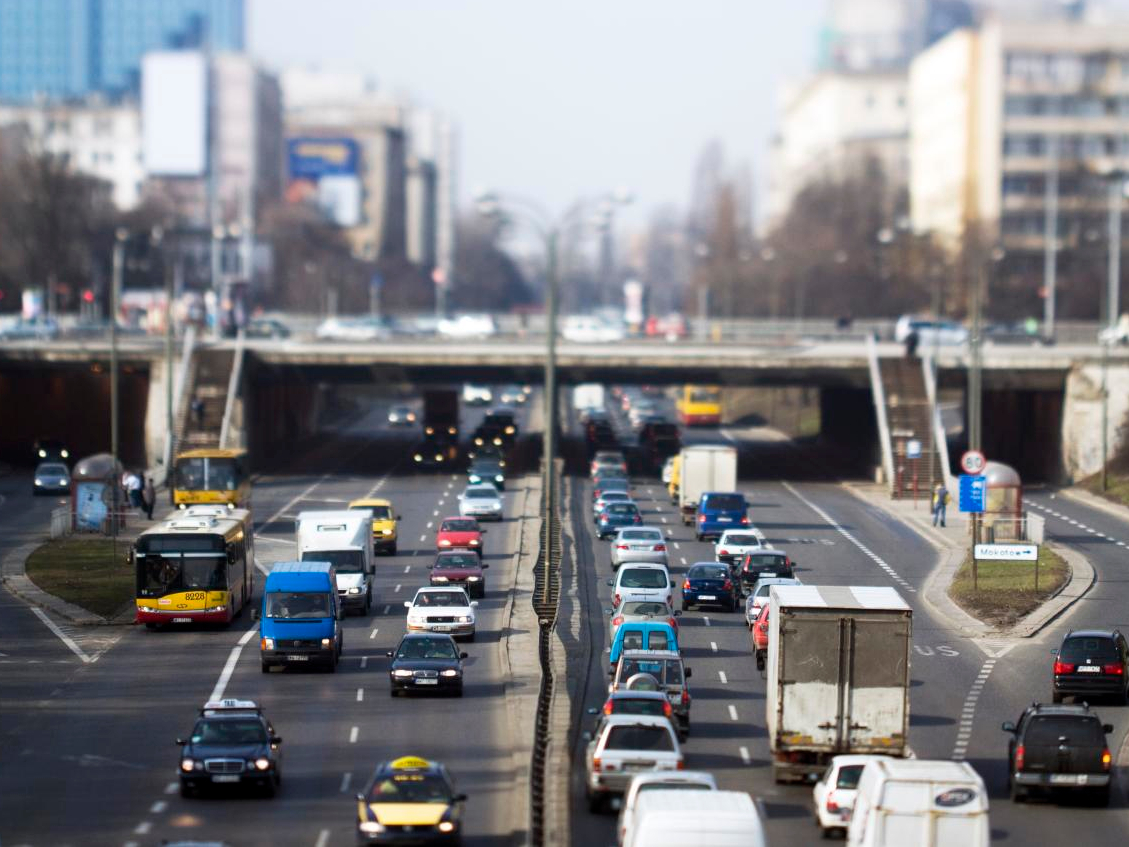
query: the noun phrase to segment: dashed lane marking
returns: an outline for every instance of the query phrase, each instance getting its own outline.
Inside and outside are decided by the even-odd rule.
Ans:
[[[148,821],[143,821],[137,825],[133,831],[136,835],[145,835],[149,833],[151,829],[151,823]]]
[[[356,702],[362,702],[364,698],[364,691],[363,687],[358,687],[356,694]]]
[[[386,615],[390,612],[391,606],[389,605],[385,605],[383,609],[382,614]]]
[[[434,523],[433,521],[429,521],[426,526],[426,529],[430,529],[433,527]]]
[[[165,786],[164,793],[168,795],[176,794],[179,789],[179,782],[170,782]]]
[[[420,540],[421,542],[425,542],[426,540],[426,534],[424,534],[420,536]]]
[[[751,763],[751,757],[748,748],[744,746],[739,747],[739,752],[743,763],[747,765]]]
[[[397,584],[394,589],[394,592],[400,592],[402,587],[402,584]]]
[[[723,671],[718,671],[719,677],[722,684],[728,684],[727,674]]]
[[[677,550],[680,549],[680,546],[678,542],[673,542],[673,548]]]
[[[350,730],[349,739],[349,743],[356,743],[359,735],[359,726],[352,726]]]
[[[682,565],[686,565],[688,560],[684,557],[680,557],[680,562]]]
[[[963,760],[965,756],[972,733],[977,704],[984,687],[997,661],[997,658],[987,658],[982,666],[964,702],[958,726],[958,731],[951,758],[955,760]]]
[[[330,833],[328,829],[322,829],[319,833],[316,841],[315,842],[315,847],[327,847],[329,840]]]
[[[703,615],[703,621],[705,626],[710,626],[712,625],[709,616]]]
[[[164,801],[156,801],[150,808],[150,814],[160,814],[164,812],[167,807],[167,803]]]
[[[410,571],[410,565],[405,565],[404,569],[404,573],[409,573]]]
[[[728,707],[728,711],[731,721],[738,721],[738,714],[736,709],[734,705],[730,704]]]
[[[713,652],[717,652],[718,648],[716,642],[711,641],[710,644],[711,649]]]
[[[369,637],[370,640],[375,639],[376,636],[378,631],[378,628],[374,627],[371,631]]]

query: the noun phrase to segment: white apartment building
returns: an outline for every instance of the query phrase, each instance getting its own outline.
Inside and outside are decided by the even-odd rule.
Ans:
[[[978,225],[999,238],[1010,257],[1043,252],[1048,176],[1055,172],[1058,180],[1058,246],[1068,249],[1104,230],[1106,195],[1101,174],[1129,167],[1129,26],[1066,21],[1035,23],[1003,23],[991,20],[977,29],[954,32],[922,53],[910,67],[910,201],[914,229],[937,234],[954,246],[965,232]]]
[[[908,131],[907,82],[904,72],[830,72],[818,74],[799,86],[783,93],[779,134],[773,144],[768,182],[767,215],[769,226],[780,223],[794,199],[806,185],[823,180],[841,180],[872,157],[880,161],[892,187],[904,186],[908,173],[907,145]]]
[[[140,201],[144,175],[140,110],[134,103],[110,104],[95,98],[83,102],[0,105],[0,127],[21,126],[31,151],[65,157],[75,171],[104,181],[110,185],[113,203],[123,211],[135,208]]]

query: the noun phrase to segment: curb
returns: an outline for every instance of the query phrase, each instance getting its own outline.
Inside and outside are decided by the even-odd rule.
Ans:
[[[10,593],[30,605],[34,605],[76,624],[87,626],[114,625],[114,621],[101,617],[42,590],[26,574],[26,559],[44,542],[41,541],[22,545],[9,552],[4,558],[0,580]]]
[[[1129,522],[1129,507],[1117,504],[1079,488],[1067,488],[1052,493],[1054,494],[1098,510],[1123,521]]]
[[[1071,570],[1070,578],[1039,607],[1020,620],[1007,634],[1021,638],[1031,638],[1062,615],[1088,592],[1095,582],[1096,574],[1088,559],[1080,553],[1064,546],[1051,544],[1052,549],[1066,561]]]

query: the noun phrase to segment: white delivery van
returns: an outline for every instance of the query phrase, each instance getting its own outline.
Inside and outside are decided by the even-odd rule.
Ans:
[[[694,516],[703,492],[737,492],[737,452],[735,447],[723,445],[693,445],[681,448],[680,455],[679,505],[683,523],[690,526],[694,521]]]
[[[691,845],[709,845],[713,847],[765,847],[767,842],[757,809],[748,793],[732,791],[689,791],[676,789],[647,791],[637,798],[629,828],[623,835],[624,847],[687,847]]]
[[[923,847],[989,847],[990,835],[988,794],[983,780],[968,763],[943,760],[895,759],[877,757],[864,766],[846,839],[850,847],[901,847],[908,844]]]
[[[302,561],[324,561],[334,565],[340,606],[347,611],[356,610],[363,615],[368,614],[375,600],[374,572],[375,568],[372,545],[372,511],[367,509],[328,511],[306,511],[299,513],[296,522],[296,540],[298,547],[298,558]]]

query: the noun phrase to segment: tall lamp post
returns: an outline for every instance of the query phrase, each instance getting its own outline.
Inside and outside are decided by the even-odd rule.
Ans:
[[[1106,310],[1106,326],[1100,337],[1102,350],[1101,371],[1102,432],[1101,437],[1101,484],[1103,492],[1108,489],[1109,429],[1109,398],[1108,383],[1109,347],[1114,341],[1119,309],[1119,295],[1121,268],[1122,227],[1121,222],[1123,199],[1129,189],[1129,172],[1121,168],[1112,168],[1102,174],[1108,181],[1108,277]]]

